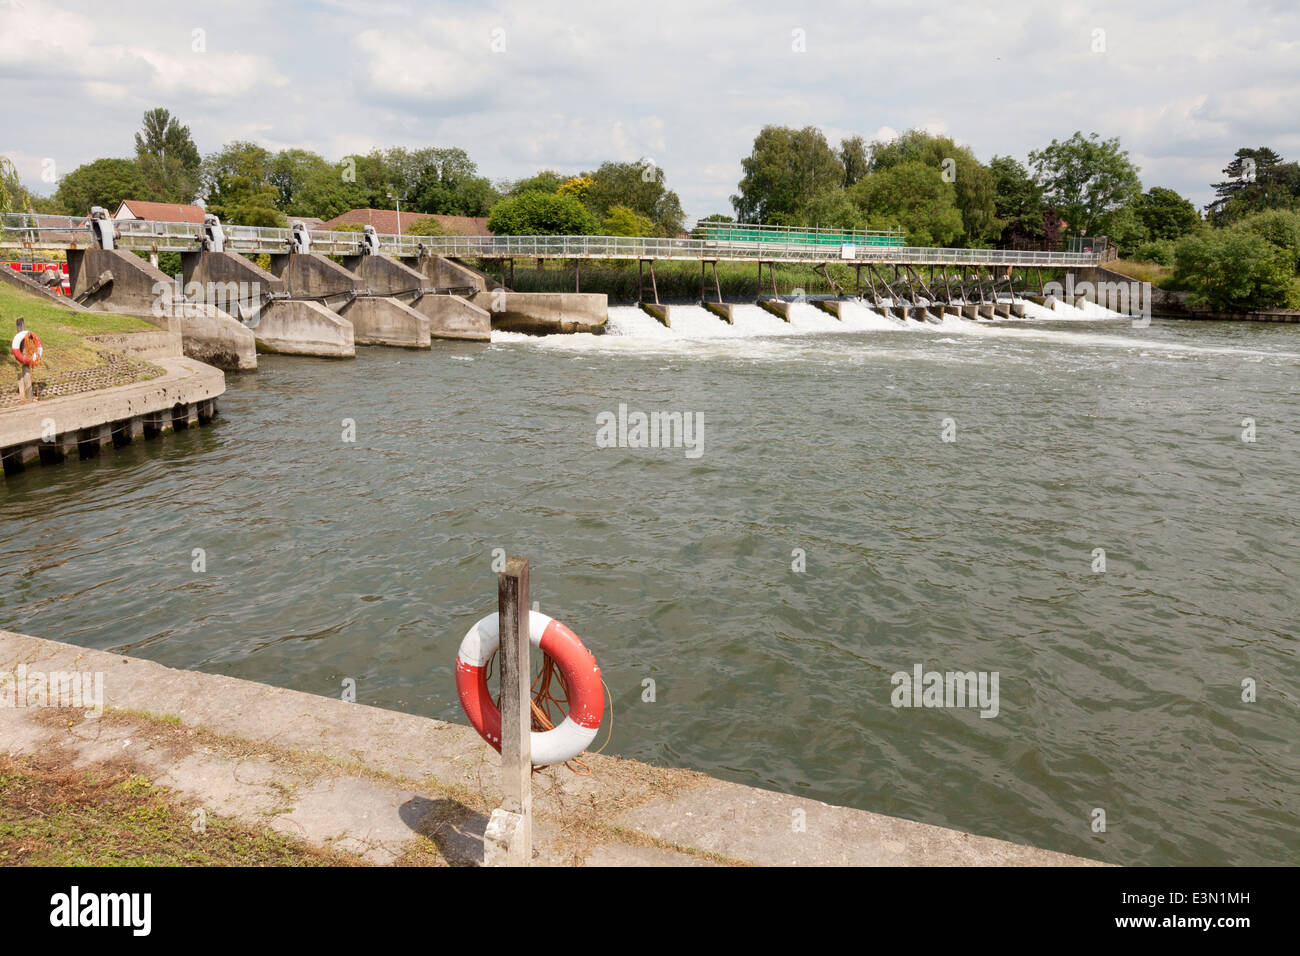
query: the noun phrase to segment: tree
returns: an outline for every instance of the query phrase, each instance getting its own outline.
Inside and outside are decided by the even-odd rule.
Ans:
[[[984,244],[1000,236],[1001,227],[996,214],[996,184],[991,171],[980,163],[969,148],[959,145],[950,137],[932,134],[922,130],[912,129],[888,143],[873,143],[871,149],[871,169],[877,172],[908,161],[920,162],[932,167],[955,187],[955,201],[962,218],[962,228],[958,237],[968,244]]]
[[[283,150],[270,159],[266,172],[267,181],[277,189],[276,206],[289,215],[300,216],[318,216],[313,207],[304,205],[304,192],[310,182],[323,175],[331,175],[333,171],[330,164],[321,156],[308,150],[294,148]]]
[[[901,226],[906,233],[908,246],[950,245],[961,234],[963,226],[961,214],[956,205],[956,191],[953,183],[943,180],[940,169],[920,161],[910,160],[872,173],[849,190],[849,196],[866,216],[867,224],[872,228],[890,228]]]
[[[643,216],[626,206],[617,205],[610,208],[601,225],[602,234],[610,236],[619,236],[642,237],[653,235],[654,229],[654,223],[647,217]]]
[[[846,188],[851,186],[867,175],[870,169],[869,148],[862,136],[854,136],[842,139],[839,152],[839,157],[844,170],[842,185]]]
[[[1173,190],[1162,187],[1153,187],[1136,199],[1133,205],[1133,211],[1151,240],[1176,240],[1197,227],[1201,221],[1196,206]]]
[[[607,218],[614,208],[622,206],[647,219],[652,223],[652,229],[647,235],[674,236],[682,232],[684,216],[677,194],[666,188],[663,171],[644,158],[634,163],[605,162],[594,172],[583,175],[592,182],[585,192],[584,203],[597,219]]]
[[[532,176],[521,179],[512,184],[506,194],[510,196],[517,196],[529,191],[539,191],[545,193],[555,193],[571,178],[552,170],[542,170]]]
[[[1068,140],[1061,142],[1054,139],[1045,149],[1030,152],[1029,159],[1047,200],[1069,224],[1072,229],[1084,234],[1096,234],[1103,230],[1112,213],[1136,199],[1141,189],[1138,172],[1117,138],[1101,140],[1095,132],[1086,137],[1077,130]]]
[[[1292,307],[1300,304],[1300,293],[1296,288],[1294,260],[1283,250],[1249,229],[1230,228],[1198,231],[1184,237],[1176,246],[1174,281],[1181,288],[1187,289],[1190,303],[1220,311],[1245,311],[1275,307]]]
[[[478,175],[477,167],[464,150],[457,148],[436,148],[417,151],[411,156],[418,166],[417,180],[413,190],[407,192],[419,211],[434,214],[472,216],[486,215],[499,197],[489,180]]]
[[[62,178],[54,196],[64,214],[71,216],[87,216],[92,206],[103,206],[111,215],[123,200],[144,198],[148,193],[148,186],[138,163],[128,159],[104,158],[80,166]]]
[[[802,225],[804,213],[811,202],[827,188],[841,186],[845,178],[844,166],[819,129],[810,126],[797,130],[789,127],[765,126],[756,137],[750,155],[741,161],[743,173],[737,193],[730,198],[739,221]]]
[[[573,196],[535,191],[528,191],[518,195],[505,198],[494,206],[488,221],[488,230],[497,235],[588,235],[596,232],[597,223],[585,206]]]
[[[1300,212],[1288,210],[1270,210],[1255,215],[1240,221],[1234,228],[1249,232],[1262,238],[1276,248],[1282,251],[1291,263],[1293,272],[1300,268]]]
[[[15,211],[24,205],[23,201],[26,197],[26,191],[21,185],[16,168],[11,160],[6,156],[0,155],[0,213]]]
[[[405,234],[413,236],[430,236],[443,235],[444,231],[441,225],[436,219],[430,218],[422,218],[414,221],[405,227]]]
[[[201,178],[207,209],[226,222],[253,226],[282,226],[288,220],[276,206],[281,193],[272,182],[272,153],[252,142],[236,141],[227,144],[222,150],[207,157],[202,164]]]
[[[988,163],[994,186],[994,209],[996,218],[1003,224],[1001,239],[1004,244],[1044,236],[1043,219],[1044,207],[1042,189],[1024,166],[1010,156],[994,156]]]
[[[158,201],[187,204],[194,201],[199,182],[201,159],[187,126],[182,125],[167,109],[159,107],[144,113],[142,130],[135,134],[136,158],[148,187],[148,198]]]
[[[861,209],[853,202],[848,191],[838,188],[825,189],[806,206],[804,224],[821,228],[856,229],[865,226],[866,218]]]
[[[1284,162],[1281,156],[1268,147],[1238,148],[1233,159],[1223,170],[1228,179],[1212,185],[1216,192],[1216,198],[1207,208],[1207,214],[1215,225],[1224,226],[1257,212],[1269,209],[1283,209],[1293,207],[1300,196],[1300,164]]]

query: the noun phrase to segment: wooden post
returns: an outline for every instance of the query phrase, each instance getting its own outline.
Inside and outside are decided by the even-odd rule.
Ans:
[[[18,395],[21,402],[27,403],[34,399],[34,391],[30,366],[19,364]],[[23,317],[17,317],[16,322],[16,332],[22,332],[25,328],[25,323]]]
[[[512,555],[507,561],[505,570],[498,575],[499,648],[501,667],[501,744],[503,787],[503,806],[493,812],[484,836],[484,865],[530,866],[532,857],[531,822],[531,726],[529,610],[529,564],[527,558]]]

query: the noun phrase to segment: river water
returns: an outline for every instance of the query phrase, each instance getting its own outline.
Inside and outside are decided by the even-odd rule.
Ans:
[[[853,305],[841,323],[800,304],[790,325],[745,305],[731,328],[696,307],[677,311],[671,331],[631,308],[611,308],[611,335],[535,338],[499,333],[491,344],[436,344],[431,354],[370,347],[348,362],[263,356],[257,374],[230,377],[217,424],[54,469],[34,469],[0,487],[0,627],[330,696],[353,677],[360,702],[462,722],[451,667],[464,631],[495,606],[494,548],[531,557],[534,599],[581,634],[600,662],[613,700],[613,733],[605,752],[1122,864],[1295,863],[1300,822],[1297,607],[1300,560],[1300,327],[1159,321],[1144,330],[1118,318],[1036,309],[1027,321],[906,326]],[[970,707],[898,707],[892,674],[922,671],[998,673],[996,717]],[[599,447],[597,421],[626,412],[681,412],[704,424],[694,447]]]

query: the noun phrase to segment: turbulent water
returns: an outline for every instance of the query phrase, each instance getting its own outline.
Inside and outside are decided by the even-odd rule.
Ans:
[[[462,722],[451,667],[463,633],[495,605],[494,549],[529,555],[541,609],[570,623],[599,658],[613,700],[613,734],[606,751],[826,800],[1124,864],[1295,862],[1300,818],[1296,622],[1300,544],[1300,326],[1156,322],[1148,329],[1096,312],[1034,310],[1023,322],[908,324],[851,305],[840,321],[801,303],[789,324],[747,305],[730,327],[698,307],[674,308],[671,330],[632,308],[613,308],[608,336],[495,336],[491,345],[437,344],[431,354],[371,347],[350,362],[263,357],[257,374],[230,377],[217,424],[54,469],[32,470],[0,488],[0,627],[331,696],[354,677],[359,701]],[[893,674],[922,670],[998,672],[997,716],[969,708],[895,707]],[[625,411],[683,413],[704,424],[698,448],[599,447],[597,426]],[[345,418],[356,422],[356,442],[342,441]]]

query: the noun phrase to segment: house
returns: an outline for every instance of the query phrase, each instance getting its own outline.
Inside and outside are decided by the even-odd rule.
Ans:
[[[493,234],[487,229],[487,218],[415,213],[403,211],[400,215],[400,232],[404,234],[408,232],[411,225],[420,220],[435,219],[444,233],[450,235],[477,236],[489,236]],[[395,235],[399,233],[398,213],[393,210],[367,209],[353,209],[320,225],[321,230],[330,230],[341,224],[371,225],[380,235]]]
[[[203,225],[205,210],[199,205],[185,205],[134,200],[123,200],[112,216],[113,220],[144,220],[162,222],[176,222]]]

